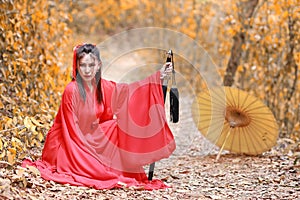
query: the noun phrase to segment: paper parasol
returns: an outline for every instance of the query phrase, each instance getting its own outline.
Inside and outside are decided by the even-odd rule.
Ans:
[[[193,106],[193,117],[200,132],[210,141],[221,148],[217,158],[218,160],[223,149],[233,152],[238,153],[252,155],[257,155],[270,149],[275,145],[278,137],[278,126],[274,117],[270,109],[266,106],[258,99],[239,89],[227,87],[218,87],[201,93],[198,97],[196,102]]]

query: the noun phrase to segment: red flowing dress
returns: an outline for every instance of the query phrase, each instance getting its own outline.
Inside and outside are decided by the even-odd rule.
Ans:
[[[38,168],[43,178],[47,180],[52,180],[64,184],[92,187],[96,189],[107,189],[123,187],[125,185],[129,187],[134,186],[142,187],[147,190],[168,188],[161,180],[155,179],[148,182],[143,166],[170,156],[175,148],[175,140],[165,118],[164,104],[159,71],[145,79],[128,84],[122,84],[102,79],[103,102],[99,104],[96,98],[96,91],[91,91],[85,84],[86,96],[85,102],[80,95],[77,84],[74,80],[67,85],[62,97],[62,101],[52,127],[48,132],[44,146],[41,159],[34,162],[27,159],[23,161],[22,166],[32,165]]]

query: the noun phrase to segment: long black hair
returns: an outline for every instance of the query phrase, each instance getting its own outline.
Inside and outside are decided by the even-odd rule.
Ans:
[[[84,101],[85,101],[86,97],[86,91],[85,91],[82,78],[78,72],[77,65],[78,67],[78,61],[85,55],[90,53],[100,62],[101,62],[100,53],[98,49],[95,45],[91,44],[83,44],[83,45],[78,47],[76,50],[76,80],[79,90],[80,94]],[[101,86],[101,66],[97,72],[96,72],[95,76],[97,88],[96,92],[97,98],[98,103],[101,103],[103,99],[102,91]]]

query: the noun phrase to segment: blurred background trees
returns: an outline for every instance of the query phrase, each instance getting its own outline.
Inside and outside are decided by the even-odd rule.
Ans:
[[[45,0],[31,1],[11,1],[1,0],[0,3],[0,47],[0,111],[0,159],[4,159],[13,164],[17,157],[22,158],[26,156],[27,149],[36,146],[40,146],[44,139],[44,136],[51,124],[60,100],[60,96],[64,86],[68,78],[61,69],[64,67],[64,52],[72,31],[68,26],[72,19],[70,14],[64,11],[67,5]]]
[[[164,1],[152,0],[96,0],[92,1],[32,0],[0,0],[0,96],[0,159],[6,160],[11,163],[15,162],[16,158],[24,158],[28,149],[41,145],[57,111],[64,86],[70,81],[70,71],[73,46],[81,42],[91,42],[96,44],[116,33],[132,29],[151,26],[165,28],[186,34],[203,47],[216,65],[225,85],[241,88],[262,100],[273,112],[279,124],[281,137],[294,141],[294,150],[299,150],[300,128],[300,89],[299,85],[300,43],[300,0],[226,0],[222,1],[212,0],[168,0]],[[177,70],[181,72],[194,88],[197,94],[205,88],[200,76],[195,80],[189,63],[178,57]],[[198,59],[191,48],[190,59]],[[201,67],[205,67],[202,60],[195,60]],[[161,59],[158,55],[152,59]],[[182,45],[179,40],[178,45]]]

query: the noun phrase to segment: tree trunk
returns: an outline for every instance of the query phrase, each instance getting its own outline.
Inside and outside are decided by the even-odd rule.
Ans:
[[[293,68],[294,70],[294,79],[289,81],[292,81],[292,85],[288,88],[287,96],[287,100],[288,100],[285,104],[285,111],[284,124],[286,128],[286,132],[289,133],[293,129],[294,125],[294,123],[290,121],[288,115],[290,107],[291,99],[296,90],[298,77],[298,66],[294,58],[294,52],[296,44],[295,33],[296,27],[295,29],[296,20],[293,20],[289,15],[288,20],[288,28],[289,32],[288,49],[287,57],[286,59],[287,61],[284,67],[286,72],[292,72]]]
[[[232,86],[234,82],[234,77],[238,66],[239,66],[242,55],[242,47],[245,43],[245,33],[249,27],[245,26],[233,37],[233,45],[231,49],[231,55],[229,61],[227,65],[226,71],[223,82],[224,86]],[[252,17],[254,11],[258,3],[258,0],[249,0],[247,1],[243,1],[240,3],[241,9],[241,20],[242,24],[244,22],[248,23],[248,19]]]

